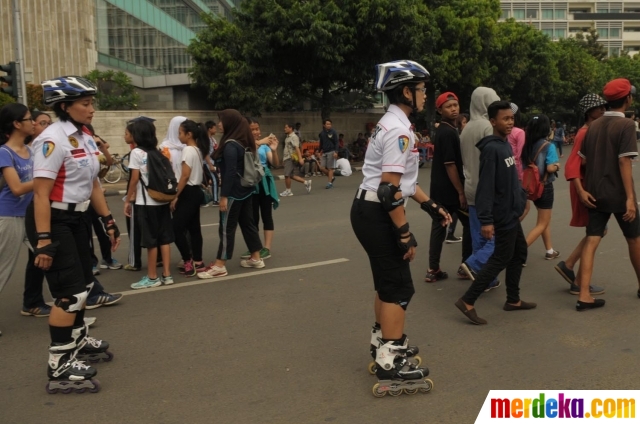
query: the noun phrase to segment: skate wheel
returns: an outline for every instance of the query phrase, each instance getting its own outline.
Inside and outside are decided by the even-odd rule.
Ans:
[[[428,386],[420,389],[421,392],[425,393],[430,392],[433,388],[434,384],[432,380],[427,378],[428,379],[424,379],[424,383]]]
[[[105,362],[109,362],[113,360],[114,356],[114,354],[108,351],[106,351],[107,358],[104,358],[103,361]]]
[[[368,370],[371,375],[375,375],[377,367],[377,365],[375,361],[371,361],[368,367]]]
[[[403,393],[403,389],[399,389],[395,390],[390,390],[388,391],[390,395],[395,397],[399,396]]]
[[[80,388],[75,390],[75,393],[81,394],[86,392],[87,388]]]
[[[421,357],[416,355],[416,356],[413,357],[414,360],[417,368],[418,367],[421,365],[422,361]]]
[[[417,393],[419,389],[415,388],[417,389],[404,389],[404,391],[406,394],[413,395]]]
[[[100,359],[98,358],[88,358],[84,361],[88,361],[90,363],[94,364],[100,362]]]
[[[58,393],[58,388],[52,389],[50,387],[48,382],[45,388],[48,394],[54,394]]]
[[[92,379],[90,380],[94,387],[89,389],[90,392],[92,393],[96,393],[100,391],[101,387],[101,386],[98,380],[94,379]]]
[[[380,384],[378,383],[376,383],[373,387],[372,391],[374,396],[380,398],[384,397],[385,396],[387,392],[383,390],[380,390]]]
[[[60,389],[60,392],[64,394],[69,394],[74,390],[71,386],[70,388]]]

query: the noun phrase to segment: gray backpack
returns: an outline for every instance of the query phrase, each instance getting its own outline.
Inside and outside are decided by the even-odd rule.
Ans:
[[[240,143],[235,140],[229,140],[239,145],[244,151],[244,171],[243,175],[240,175],[241,179],[241,186],[246,187],[254,187],[258,185],[264,176],[265,172],[263,167],[259,160],[258,156],[248,148],[246,148]]]

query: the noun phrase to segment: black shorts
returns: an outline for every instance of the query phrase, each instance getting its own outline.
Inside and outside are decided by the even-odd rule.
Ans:
[[[545,184],[541,197],[533,202],[537,209],[552,209],[554,201],[554,190],[553,183]]]
[[[409,261],[403,259],[404,254],[398,246],[393,224],[388,212],[383,209],[380,203],[372,202],[358,199],[354,199],[351,211],[351,223],[354,232],[369,257],[375,288],[381,301],[388,303],[396,303],[409,300],[415,292],[412,280]]]
[[[610,212],[603,212],[592,209],[588,209],[589,221],[586,228],[586,236],[594,236],[603,237],[607,228],[607,224],[610,218],[611,214]],[[624,213],[613,213],[625,238],[636,238],[640,236],[640,218],[638,215],[638,209],[636,206],[636,217],[634,221],[628,222],[624,221],[623,218]]]
[[[72,297],[87,290],[87,285],[93,281],[92,266],[92,259],[90,253],[90,234],[84,212],[70,212],[52,208],[50,229],[52,242],[59,242],[51,267],[44,272],[52,297],[56,299]],[[34,206],[32,202],[27,209],[25,219],[25,224],[27,236],[32,246],[37,246],[36,229],[34,215]]]
[[[141,232],[140,233],[141,246],[145,248],[152,248],[170,244],[174,242],[173,226],[169,204],[155,206],[135,205],[135,214]]]

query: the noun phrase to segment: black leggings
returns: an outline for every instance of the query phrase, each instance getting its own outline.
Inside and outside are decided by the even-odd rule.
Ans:
[[[257,229],[259,230],[260,215],[262,216],[263,224],[263,229],[266,231],[274,231],[273,212],[273,207],[272,209],[273,200],[270,196],[266,194],[261,184],[258,193],[252,196],[253,214],[254,222]]]
[[[217,260],[228,260],[232,258],[235,240],[235,232],[239,223],[246,244],[251,253],[259,251],[263,248],[256,226],[253,219],[253,194],[245,199],[239,200],[228,198],[227,211],[225,212],[220,211],[220,216],[219,235],[220,239]]]
[[[196,262],[201,262],[202,258],[203,240],[200,221],[200,208],[204,195],[199,186],[194,186],[186,185],[179,197],[173,216],[173,226],[175,243],[179,250],[183,260],[187,261],[192,259]],[[186,234],[188,231],[191,244],[187,239]]]

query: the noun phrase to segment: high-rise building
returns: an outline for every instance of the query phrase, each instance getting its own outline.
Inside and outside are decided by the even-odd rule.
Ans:
[[[579,32],[586,32],[591,28],[595,28],[599,35],[599,41],[607,50],[610,55],[617,55],[624,51],[628,51],[632,55],[640,52],[640,0],[630,1],[587,1],[573,0],[557,1],[551,0],[525,1],[501,0],[502,15],[501,19],[513,18],[518,21],[527,23],[542,31],[554,40],[571,36]]]
[[[124,71],[129,75],[142,96],[142,107],[165,109],[194,107],[193,102],[202,104],[202,95],[191,89],[187,73],[192,64],[192,59],[187,53],[187,46],[199,30],[206,27],[200,15],[212,13],[222,18],[231,18],[231,9],[238,6],[241,0],[20,0],[24,36],[26,81],[36,83],[51,77],[63,75],[83,75],[94,69]],[[12,0],[0,0],[0,64],[14,60]]]

